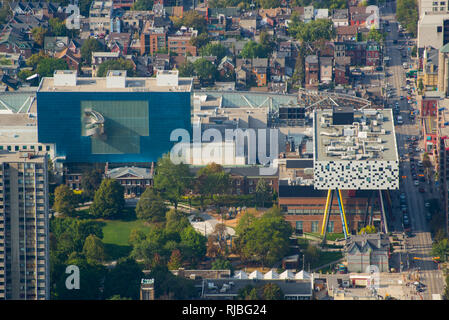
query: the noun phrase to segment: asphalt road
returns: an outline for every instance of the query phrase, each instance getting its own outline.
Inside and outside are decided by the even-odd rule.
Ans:
[[[386,71],[392,75],[386,78],[386,82],[396,89],[395,97],[387,101],[387,107],[394,107],[395,102],[398,102],[401,110],[401,114],[404,120],[404,124],[395,126],[399,155],[406,156],[406,160],[401,162],[401,175],[406,178],[401,179],[400,192],[405,192],[407,196],[408,212],[410,219],[413,236],[406,240],[406,251],[408,254],[410,269],[404,270],[405,274],[412,270],[419,269],[420,281],[427,286],[426,290],[416,297],[429,301],[434,293],[442,293],[444,286],[444,282],[442,274],[438,269],[437,264],[433,262],[430,253],[432,246],[432,241],[430,231],[427,220],[425,218],[425,209],[424,204],[426,200],[433,197],[437,197],[435,187],[430,184],[428,180],[421,182],[419,186],[415,186],[412,178],[408,151],[407,138],[413,136],[419,137],[420,133],[420,120],[418,116],[415,122],[409,119],[410,110],[407,100],[399,100],[400,95],[407,96],[407,92],[403,91],[400,87],[405,87],[406,83],[405,70],[402,65],[404,61],[410,62],[409,58],[403,59],[399,47],[405,42],[398,37],[398,25],[391,10],[382,17],[390,22],[390,32],[387,33],[386,49],[386,53],[390,58],[390,64]],[[402,214],[399,209],[399,191],[397,197],[393,197],[393,206],[395,209],[395,220],[391,228],[397,231],[401,231]],[[415,162],[422,159],[422,153],[414,153]],[[425,188],[426,193],[417,192],[420,186]],[[394,39],[399,40],[397,44],[392,43]],[[417,145],[423,149],[423,143]],[[405,262],[404,267],[408,266]],[[431,194],[430,191],[436,195]]]

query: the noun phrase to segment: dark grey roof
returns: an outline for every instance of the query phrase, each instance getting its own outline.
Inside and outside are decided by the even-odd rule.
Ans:
[[[356,247],[358,251],[362,252],[368,249],[377,250],[389,250],[389,239],[385,234],[377,233],[375,234],[352,235],[347,241],[346,244],[346,251],[348,252]]]
[[[289,198],[302,197],[321,197],[321,198],[326,196],[326,190],[316,190],[313,186],[309,186],[287,185],[279,185],[279,197]]]
[[[286,163],[286,168],[313,168],[313,160],[311,159],[295,159],[293,160],[287,160]]]

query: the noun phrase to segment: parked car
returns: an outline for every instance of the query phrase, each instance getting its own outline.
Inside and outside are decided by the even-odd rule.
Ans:
[[[424,187],[420,187],[419,190],[420,193],[425,193],[425,191]]]

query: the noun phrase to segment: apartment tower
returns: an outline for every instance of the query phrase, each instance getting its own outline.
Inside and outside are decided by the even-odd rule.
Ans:
[[[48,212],[48,181],[46,153],[37,154],[29,152],[8,152],[0,151],[0,299],[13,300],[40,300],[49,299],[49,250],[48,233],[49,229]]]

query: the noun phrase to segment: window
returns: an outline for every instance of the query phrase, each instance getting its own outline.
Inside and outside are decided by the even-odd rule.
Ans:
[[[296,230],[301,230],[302,232],[303,228],[303,222],[301,221],[296,221]]]
[[[318,232],[318,221],[312,221],[311,224],[311,232]]]
[[[46,151],[50,151],[50,146],[46,146]]]
[[[334,221],[329,221],[328,223],[327,232],[332,233],[334,232]]]
[[[442,26],[437,26],[437,32],[442,32]]]
[[[38,151],[42,151],[42,146],[38,146]]]

